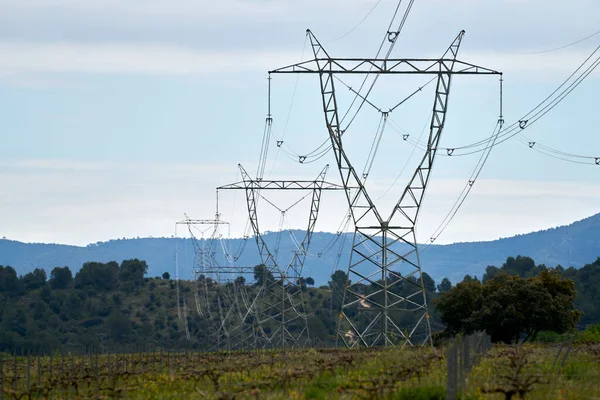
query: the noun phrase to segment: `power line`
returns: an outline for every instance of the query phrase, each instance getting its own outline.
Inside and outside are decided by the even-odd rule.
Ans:
[[[284,139],[287,132],[287,128],[290,120],[292,111],[294,104],[297,90],[299,82],[300,76],[297,76],[293,91],[290,105],[288,109],[286,120],[282,133],[279,140],[277,140],[277,151],[273,161],[273,163],[269,172],[268,177],[271,176],[275,167],[281,146],[284,142]],[[303,61],[307,42],[309,36],[305,36],[301,57],[300,61]]]
[[[596,162],[599,158],[595,157],[589,157],[591,160],[587,162],[583,161],[573,160],[574,159],[565,158],[565,156],[558,155],[554,152],[547,151],[540,147],[531,146],[531,142],[526,141],[519,137],[516,137],[518,141],[529,146],[533,150],[540,153],[552,158],[559,160],[576,164],[590,165],[594,164],[595,165],[600,165],[600,164]]]
[[[522,131],[530,127],[558,105],[590,75],[600,64],[600,56],[595,58],[587,68],[584,68],[596,53],[600,50],[600,45],[588,57],[564,82],[541,102],[516,122],[504,129],[497,137],[494,146],[499,145],[512,138],[522,133]],[[466,145],[460,146],[439,148],[446,152],[445,156],[451,156],[455,157],[475,154],[486,151],[489,145],[491,137]],[[542,147],[549,152],[564,156],[586,159],[594,164],[597,157],[593,156],[578,155],[551,148],[547,146]],[[423,144],[410,139],[407,136],[404,140],[420,149],[426,149]],[[528,144],[534,141],[528,138]]]
[[[594,165],[600,165],[600,157],[595,157],[583,156],[565,152],[543,145],[539,145],[520,133],[520,131],[525,129],[545,115],[555,107],[600,65],[600,56],[563,91],[533,116],[533,120],[522,120],[512,125],[510,136],[503,138],[500,143],[516,136],[518,141],[539,152],[553,158],[568,162],[579,164],[590,164],[590,162],[570,159],[565,157],[591,160]],[[432,243],[442,234],[461,208],[475,183],[492,150],[498,144],[498,139],[501,135],[503,122],[500,120],[484,149],[477,151],[482,153],[480,160],[469,180],[451,209],[442,222],[430,237],[430,243]],[[578,72],[600,48],[600,45],[569,78],[559,86],[559,89]],[[537,109],[545,102],[558,92],[558,88],[533,110],[528,115],[533,111]],[[426,246],[423,251],[424,251],[430,246]]]
[[[308,153],[302,155],[293,151],[288,148],[284,148],[283,151],[287,153],[292,161],[297,161],[302,158],[301,164],[307,164],[314,163],[322,158],[331,150],[332,146],[328,137],[315,149]],[[334,76],[335,79],[351,91],[357,96],[364,99],[372,108],[383,115],[387,112],[388,116],[391,113],[401,105],[405,103],[417,94],[421,92],[426,87],[435,80],[435,77],[430,80],[418,88],[391,108],[389,111],[385,112],[379,107],[365,98],[342,80],[338,77]],[[281,147],[286,145],[282,142],[278,141],[276,146]],[[323,149],[326,145],[327,147]]]
[[[387,60],[390,56],[394,48],[398,38],[403,29],[403,28],[414,3],[414,0],[410,0],[403,17],[396,31],[391,30],[403,0],[400,0],[395,10],[387,31],[384,37],[376,55],[375,58],[378,58],[385,44],[386,40],[391,43],[383,60]],[[364,105],[368,97],[372,91],[381,74],[377,73],[374,78],[367,92],[364,96],[362,101],[348,124],[341,130],[346,131],[351,126],[360,111]],[[348,115],[358,97],[359,96],[355,96],[348,110],[341,119],[340,124],[342,124]],[[363,81],[358,92],[361,92],[368,79],[368,74]],[[372,65],[369,71],[372,71]]]
[[[487,147],[487,151],[482,154],[469,179],[463,190],[451,209],[442,222],[429,238],[432,244],[444,231],[454,218],[462,206],[471,191],[488,159],[495,142],[502,128],[503,122],[500,118],[495,128],[490,140],[491,144]]]
[[[556,89],[537,105],[516,122],[505,128],[503,133],[500,134],[499,138],[502,138],[508,135],[514,136],[523,129],[532,125],[531,116],[535,117],[539,115],[541,112],[534,113],[542,106],[542,111],[549,107],[548,105],[544,106],[550,99],[550,104],[563,94],[576,83],[578,87],[577,80],[584,76],[584,79],[598,66],[593,64],[600,60],[600,56],[593,61],[591,66],[574,81],[568,88],[564,90],[554,99],[552,99],[554,95],[560,91],[589,61],[600,49],[599,45],[577,68],[574,72],[569,75]],[[490,138],[486,138],[467,145],[460,146],[456,146],[450,149],[457,150],[467,149],[469,148],[478,147],[488,142]],[[444,148],[441,150],[446,150],[450,148]],[[483,151],[486,149],[482,149],[478,151]],[[586,76],[586,72],[589,72]],[[503,139],[500,143],[504,141]]]
[[[396,177],[390,187],[376,200],[380,200],[388,194],[393,188],[395,186],[407,167],[415,152],[418,147],[414,146],[410,154],[398,175]],[[419,141],[425,132],[429,123],[432,114],[429,114],[426,122],[422,130],[418,139]],[[397,125],[390,117],[389,120],[393,129],[393,125]]]
[[[328,43],[340,40],[351,34],[353,32],[365,22],[375,10],[378,7],[382,0],[378,0],[365,16],[352,28],[344,34],[341,36],[327,41],[323,41]]]
[[[513,54],[527,55],[531,55],[542,54],[557,51],[576,45],[593,37],[599,34],[600,34],[600,30],[592,34],[574,42],[555,48],[540,51],[528,52],[519,52]]]

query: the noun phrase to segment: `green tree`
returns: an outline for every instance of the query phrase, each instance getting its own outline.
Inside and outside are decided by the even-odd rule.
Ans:
[[[170,275],[169,272],[164,272],[162,275],[162,279],[168,280],[170,279]]]
[[[4,267],[0,265],[0,293],[6,293],[14,296],[20,294],[22,290],[22,284],[18,278],[16,272],[12,267],[8,266]]]
[[[118,276],[119,281],[124,282],[131,282],[135,286],[140,286],[144,285],[144,276],[148,270],[148,266],[145,261],[141,261],[137,259],[133,259],[131,260],[126,260],[121,263],[119,271]]]
[[[423,288],[429,293],[434,293],[436,289],[436,285],[434,280],[432,279],[430,275],[424,272],[422,274]]]
[[[331,279],[328,283],[330,290],[330,294],[329,305],[332,310],[340,310],[342,306],[342,303],[346,286],[350,284],[350,282],[346,273],[340,270],[336,270],[331,276]]]
[[[44,270],[37,267],[33,272],[27,273],[23,278],[23,283],[26,290],[32,290],[37,289],[43,287],[46,283],[47,276]]]
[[[533,276],[538,274],[542,270],[537,268],[534,261],[532,258],[518,255],[516,258],[512,257],[508,257],[506,261],[503,265],[501,269],[505,272],[510,275],[514,275],[522,277],[528,277]]]
[[[301,288],[302,291],[306,291],[307,287],[306,283],[306,279],[302,277],[301,277],[296,280],[296,285]]]
[[[238,276],[234,281],[234,285],[240,287],[241,287],[245,286],[246,280],[243,276]]]
[[[261,286],[265,284],[265,282],[274,282],[274,277],[271,271],[263,264],[259,264],[254,267],[254,277],[256,284],[256,286]]]
[[[568,268],[562,271],[561,276],[574,280],[577,293],[576,304],[577,309],[584,312],[580,322],[584,325],[596,324],[600,322],[600,257],[595,262],[586,265],[580,269]],[[560,274],[560,270],[557,267],[557,270]]]
[[[339,292],[341,291],[343,294],[343,291],[349,282],[348,279],[348,275],[344,272],[340,270],[336,270],[331,276],[331,280],[328,282],[329,286],[332,290],[334,289]]]
[[[523,333],[529,330],[532,323],[528,318],[537,312],[545,313],[538,299],[546,297],[542,288],[531,284],[529,281],[518,276],[510,276],[506,274],[500,274],[486,283],[484,288],[482,306],[475,314],[481,329],[485,330],[491,337],[493,342],[502,342],[506,343],[517,342]]]
[[[90,262],[84,263],[82,267],[75,277],[75,283],[76,287],[81,288],[91,287],[101,291],[107,291],[116,289],[118,286],[119,264],[113,261],[108,263]]]
[[[465,333],[469,334],[480,329],[479,321],[477,321],[474,314],[482,308],[482,292],[483,288],[480,282],[471,280],[459,283],[449,291],[442,293],[436,304],[436,310],[440,312],[441,321],[446,325],[446,329],[449,334]]]
[[[67,298],[63,307],[66,314],[71,319],[81,319],[84,315],[85,309],[84,311],[83,303],[81,299],[75,292],[71,292]]]
[[[118,342],[127,341],[130,339],[133,332],[133,329],[131,321],[119,311],[116,310],[107,317],[106,324],[108,329],[111,337]]]
[[[503,273],[501,269],[494,266],[487,266],[484,274],[482,278],[482,283],[486,284],[485,283],[501,273]]]
[[[0,330],[4,329],[13,333],[15,333],[22,337],[27,334],[27,316],[24,309],[19,308],[10,308],[3,317],[3,326]]]
[[[551,331],[563,333],[574,328],[580,314],[574,307],[575,289],[573,281],[562,278],[555,270],[543,270],[537,277],[525,278],[518,276],[512,276],[502,273],[483,284],[477,281],[462,282],[449,292],[442,294],[435,307],[441,314],[442,321],[446,324],[448,333],[471,333],[476,330],[484,330],[492,336],[492,341],[508,343],[515,342],[522,338],[526,340],[534,338],[541,331]]]
[[[73,279],[72,273],[69,267],[55,267],[51,272],[50,282],[50,286],[54,289],[65,289],[71,286]]]
[[[443,278],[443,279],[439,285],[437,285],[437,291],[440,293],[444,293],[449,292],[452,288],[452,284],[448,278]]]

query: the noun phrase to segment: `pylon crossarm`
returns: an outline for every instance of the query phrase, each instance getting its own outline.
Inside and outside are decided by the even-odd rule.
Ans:
[[[177,225],[229,225],[229,222],[224,221],[216,219],[187,219],[180,221],[176,222]]]
[[[205,271],[206,274],[215,274],[232,275],[237,276],[251,273],[254,271],[254,267],[238,267],[235,266],[231,267],[227,267],[227,269],[217,268],[211,269],[213,268],[207,268]]]
[[[447,73],[455,75],[500,75],[500,72],[481,66],[470,63],[452,59],[444,59],[406,58],[401,59],[337,58],[317,58],[269,71],[270,74],[313,74],[318,73],[347,74],[405,74],[436,75],[442,73]]]
[[[314,189],[320,185],[320,190],[344,190],[344,186],[330,182],[319,182],[311,181],[279,180],[258,180],[249,182],[253,187],[254,189],[261,190],[310,190]],[[247,183],[242,181],[218,187],[217,190],[245,190]]]

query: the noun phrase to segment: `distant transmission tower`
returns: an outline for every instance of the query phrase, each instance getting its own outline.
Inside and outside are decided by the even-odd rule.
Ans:
[[[314,59],[271,71],[269,74],[302,73],[319,75],[323,110],[330,139],[355,226],[355,233],[349,268],[349,279],[345,292],[339,323],[338,336],[347,347],[366,346],[424,345],[431,342],[431,329],[415,231],[418,216],[430,178],[439,143],[446,119],[451,80],[453,75],[482,75],[501,74],[496,71],[456,60],[464,31],[459,34],[440,59],[334,58],[330,56],[311,32],[307,31],[314,54]],[[342,141],[344,132],[341,126],[334,81],[340,74],[428,74],[438,76],[427,147],[424,156],[405,189],[388,217],[383,217],[371,199],[359,175],[345,152]],[[389,42],[393,45],[400,31],[387,33]],[[367,243],[372,250],[365,250]]]
[[[243,181],[220,187],[216,190],[245,190],[250,222],[264,267],[262,271],[262,284],[254,309],[257,320],[258,330],[262,347],[276,347],[280,348],[297,347],[304,347],[310,344],[310,335],[307,322],[307,313],[304,302],[301,279],[305,260],[318,216],[322,190],[342,190],[342,186],[324,181],[329,166],[326,166],[314,181],[252,179],[240,164],[239,166]],[[291,260],[288,264],[282,264],[277,261],[278,248],[272,253],[259,230],[258,213],[259,197],[269,203],[259,192],[267,190],[289,190],[312,191],[311,207],[308,224],[304,238],[297,244]],[[283,210],[270,203],[279,210],[283,218],[287,211],[298,204],[302,198],[287,209]]]
[[[183,220],[176,223],[176,227],[183,224],[187,228],[194,248],[194,262],[193,266],[194,280],[194,297],[195,311],[207,325],[203,332],[207,336],[202,338],[207,349],[213,351],[224,350],[251,349],[256,347],[255,330],[252,325],[254,319],[252,301],[253,294],[248,292],[244,284],[246,277],[251,276],[253,272],[253,267],[235,266],[227,246],[218,227],[223,226],[229,227],[229,223],[221,220],[218,213],[214,219],[199,220],[187,217]],[[183,296],[183,313],[179,313],[186,329],[186,334],[189,340],[190,335],[187,326],[187,312],[185,295],[180,295],[179,280],[177,275],[177,287],[178,307]],[[209,233],[209,237],[204,237],[204,233]]]

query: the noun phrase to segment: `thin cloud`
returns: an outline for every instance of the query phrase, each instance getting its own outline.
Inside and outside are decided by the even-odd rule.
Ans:
[[[39,173],[51,171],[116,171],[134,173],[154,174],[164,170],[167,173],[176,173],[185,172],[191,174],[218,174],[236,171],[234,166],[230,164],[206,164],[175,162],[173,163],[147,163],[87,161],[81,160],[36,158],[11,161],[6,161],[0,162],[0,173],[4,170],[8,169],[13,170],[27,170]]]
[[[540,197],[593,198],[600,199],[600,184],[565,181],[545,181],[523,180],[491,179],[478,179],[471,192],[473,197],[490,197],[499,198],[503,197],[520,198]],[[434,196],[444,196],[451,195],[462,189],[466,185],[466,180],[452,179],[434,180],[431,185],[429,193]]]
[[[469,60],[469,62],[501,71],[508,75],[512,72],[524,73],[540,75],[554,75],[558,72],[573,71],[583,62],[587,59],[592,52],[594,48],[589,49],[567,50],[556,52],[539,54],[523,55],[512,53],[495,52],[491,51],[487,52],[471,52],[467,50],[461,52],[459,59]]]
[[[299,56],[296,51],[257,50],[203,51],[186,47],[156,44],[112,43],[101,44],[79,43],[37,43],[0,41],[0,53],[4,55],[0,60],[0,73],[5,81],[11,81],[12,74],[27,73],[61,74],[70,73],[101,74],[126,74],[162,76],[199,77],[230,74],[238,72],[264,72],[276,66],[288,65],[298,60]],[[460,58],[482,65],[491,66],[506,73],[538,73],[541,67],[545,66],[545,74],[565,73],[574,69],[574,64],[564,62],[565,57],[570,60],[584,60],[590,53],[581,50],[564,53],[553,53],[527,57],[490,52],[480,53],[463,53]]]
[[[274,65],[284,64],[297,58],[297,54],[289,52],[263,51],[241,51],[203,52],[188,48],[164,45],[114,44],[46,43],[0,42],[0,53],[4,55],[0,61],[0,71],[17,72],[68,73],[160,75],[181,76],[202,76],[240,71],[266,71]]]
[[[11,188],[0,198],[0,235],[13,239],[84,244],[126,236],[168,236],[172,234],[175,221],[181,219],[186,212],[192,217],[207,218],[215,213],[215,187],[237,180],[235,167],[229,164],[145,163],[103,163],[72,160],[53,160],[33,159],[12,164],[5,162],[0,166],[0,186]],[[565,181],[540,182],[482,179],[477,184],[464,207],[436,243],[472,240],[490,240],[568,223],[597,213],[600,185]],[[432,184],[419,225],[419,240],[425,242],[442,220],[456,198],[457,181],[439,179]],[[244,194],[236,191],[220,193],[220,207],[224,220],[232,222],[232,236],[242,236],[248,216]],[[337,230],[346,210],[344,194],[328,192],[324,195],[317,230],[333,232]],[[280,222],[280,212],[261,202],[260,211],[261,230],[276,230]],[[288,227],[301,229],[306,223],[308,198],[287,220]],[[295,200],[281,194],[268,193],[269,199],[283,205]],[[391,199],[382,209],[390,209],[394,203]]]
[[[196,16],[213,17],[217,15],[224,15],[273,14],[283,8],[275,2],[253,2],[237,0],[222,0],[217,2],[211,1],[175,0],[167,2],[159,0],[130,0],[126,1],[114,0],[105,0],[101,1],[93,0],[25,0],[7,0],[2,3],[5,11],[58,11],[67,11],[85,13],[135,14],[141,16],[156,15],[164,17],[177,16]]]

